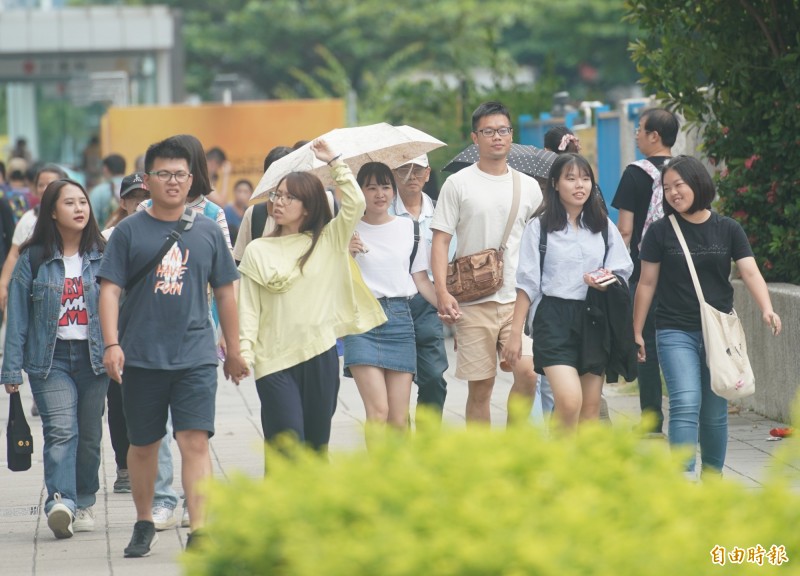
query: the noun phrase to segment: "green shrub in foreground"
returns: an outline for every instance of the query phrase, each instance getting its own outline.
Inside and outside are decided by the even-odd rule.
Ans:
[[[291,461],[270,452],[270,477],[264,480],[240,477],[211,486],[207,546],[182,558],[188,575],[372,576],[567,575],[623,575],[800,574],[800,494],[789,485],[797,479],[797,447],[785,456],[787,462],[764,489],[749,490],[732,481],[710,479],[698,485],[685,481],[677,459],[663,443],[638,440],[627,433],[602,427],[583,428],[578,439],[544,439],[537,430],[524,426],[502,431],[475,429],[417,434],[408,438],[388,437],[368,453],[336,454],[329,464],[299,449]],[[711,551],[717,545],[726,549],[725,566],[713,565]],[[764,548],[761,566],[747,561],[747,548]],[[776,555],[772,565],[768,554],[772,546],[785,546],[786,562]],[[740,565],[730,561],[737,548],[746,556]]]

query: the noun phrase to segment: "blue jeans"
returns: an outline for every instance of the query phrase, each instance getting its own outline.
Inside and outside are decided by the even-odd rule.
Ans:
[[[437,310],[418,293],[409,301],[409,305],[414,325],[417,360],[417,372],[415,380],[418,386],[418,405],[424,405],[442,415],[447,390],[447,383],[444,377],[444,373],[448,368],[448,364],[442,323],[438,316]]]
[[[671,446],[689,447],[693,451],[686,466],[687,471],[694,472],[696,447],[699,440],[703,468],[712,468],[719,471],[723,468],[727,445],[727,401],[713,393],[710,386],[710,375],[706,363],[702,332],[689,332],[671,329],[657,330],[657,341],[658,351],[669,394],[670,411],[669,428],[669,439]]]
[[[56,341],[51,370],[46,378],[30,376],[30,386],[41,417],[44,435],[43,455],[45,483],[48,494],[44,509],[47,514],[54,504],[53,500],[56,493],[60,494],[62,501],[74,513],[77,508],[84,508],[94,505],[99,487],[98,473],[101,460],[102,419],[109,378],[104,373],[97,375],[93,370],[87,341]]]
[[[646,354],[646,362],[638,364],[638,376],[637,380],[639,388],[640,406],[642,414],[648,413],[653,415],[656,420],[652,429],[646,431],[659,433],[663,431],[662,387],[661,372],[659,362],[659,353],[656,342],[655,313],[658,303],[655,294],[646,318],[642,333],[644,341]],[[638,282],[633,282],[630,286],[630,294],[633,302]]]
[[[178,495],[172,486],[174,473],[171,449],[171,444],[173,433],[172,418],[170,413],[167,420],[166,427],[167,431],[161,442],[158,453],[158,470],[152,508],[163,507],[173,510],[177,507],[178,499]]]
[[[551,387],[549,381],[546,376],[538,374],[536,392],[530,414],[530,420],[537,425],[545,422],[545,418],[550,416],[553,413],[555,404]]]

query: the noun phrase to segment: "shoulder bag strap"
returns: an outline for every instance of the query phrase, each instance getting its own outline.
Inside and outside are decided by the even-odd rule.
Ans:
[[[413,265],[415,258],[417,254],[420,240],[420,226],[418,221],[412,219],[414,228],[414,240],[413,247],[410,258],[409,267],[409,273],[411,273],[411,269]]]
[[[262,237],[265,228],[268,215],[267,206],[267,202],[254,205],[251,217],[251,241]]]
[[[608,226],[606,226],[601,232],[602,237],[604,242],[604,248],[603,269],[605,267],[607,256],[609,250],[608,235]]]
[[[30,266],[32,278],[32,284],[36,279],[40,268],[44,260],[44,251],[42,246],[38,244],[30,246],[28,249]]]
[[[195,219],[196,213],[193,209],[187,207],[174,229],[170,233],[156,255],[131,278],[126,285],[124,289],[129,290],[145,277],[151,270],[153,270],[175,243],[180,239],[183,232],[189,230],[192,226]]]
[[[699,281],[693,261],[684,237],[677,221],[676,217],[673,213],[669,218],[675,232],[683,250],[697,295],[699,303],[705,302],[703,293]]]
[[[540,257],[539,261],[540,265],[540,291],[541,289],[541,283],[543,275],[543,268],[547,246],[547,231],[544,229],[543,224],[541,217],[539,218],[540,228],[540,232],[539,251]]]
[[[511,209],[509,214],[500,248],[500,252],[504,252],[506,249],[506,244],[510,235],[510,233],[517,215],[520,202],[521,190],[521,186],[519,173],[515,170],[509,167],[509,169],[512,173],[513,187],[513,196]]]

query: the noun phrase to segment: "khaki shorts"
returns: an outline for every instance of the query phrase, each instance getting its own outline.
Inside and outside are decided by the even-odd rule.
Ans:
[[[510,336],[514,302],[503,304],[495,302],[485,302],[477,304],[461,306],[462,317],[455,325],[457,344],[457,356],[456,377],[468,381],[484,380],[496,376],[499,352]],[[521,351],[523,356],[532,356],[532,340],[523,333]]]

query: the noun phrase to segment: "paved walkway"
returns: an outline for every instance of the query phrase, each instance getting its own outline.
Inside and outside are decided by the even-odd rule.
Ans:
[[[112,486],[115,476],[114,456],[108,436],[104,436],[100,491],[95,508],[97,524],[95,532],[78,534],[67,540],[56,540],[48,528],[41,507],[46,496],[43,484],[41,427],[38,418],[29,418],[34,434],[36,452],[32,469],[22,473],[12,473],[6,469],[3,455],[0,473],[0,573],[17,576],[23,574],[71,576],[127,575],[170,576],[182,573],[177,559],[186,540],[187,529],[176,528],[162,533],[151,557],[142,559],[124,559],[122,552],[130,537],[135,514],[130,494],[113,494]],[[236,470],[258,478],[263,470],[263,455],[261,448],[260,404],[252,379],[237,387],[221,379],[218,393],[217,414],[217,434],[212,440],[212,456],[216,475],[223,478]],[[729,447],[725,475],[750,487],[758,488],[767,468],[774,463],[773,452],[782,442],[767,442],[769,428],[780,425],[752,413],[731,414]],[[343,377],[338,409],[334,419],[331,446],[332,452],[362,449],[364,445],[361,429],[364,418],[363,406],[353,381]],[[614,426],[633,426],[638,420],[638,396],[620,394],[620,387],[607,386],[606,393]],[[466,396],[466,383],[455,378],[451,370],[448,374],[449,390],[445,412],[445,420],[453,426],[464,426],[463,414]],[[511,382],[506,373],[499,376],[492,402],[492,417],[496,427],[505,423],[505,405]],[[0,393],[0,414],[7,415],[7,396]],[[29,387],[22,388],[26,409],[31,402]],[[180,460],[176,458],[175,478],[180,479]],[[173,452],[177,457],[177,449],[173,442]]]

